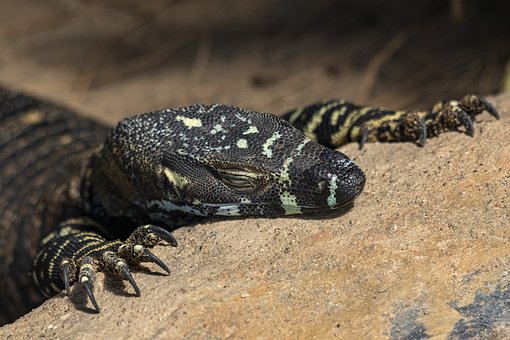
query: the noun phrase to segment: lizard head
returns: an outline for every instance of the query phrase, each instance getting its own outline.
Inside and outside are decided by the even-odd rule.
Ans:
[[[154,220],[167,222],[180,214],[198,216],[277,216],[336,210],[351,202],[363,189],[365,177],[362,171],[344,154],[324,147],[310,140],[284,120],[271,114],[254,112],[225,105],[195,106],[155,112],[129,118],[119,123],[107,141],[95,167],[97,182],[103,181],[102,186],[112,188],[97,195],[107,210],[130,206],[144,212]],[[113,190],[118,193],[113,197]],[[103,183],[106,177],[108,184]]]

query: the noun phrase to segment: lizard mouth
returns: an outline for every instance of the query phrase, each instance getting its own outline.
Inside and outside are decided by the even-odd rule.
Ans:
[[[361,191],[358,191],[355,195],[332,206],[328,205],[307,206],[301,205],[280,205],[279,207],[283,209],[283,213],[250,213],[249,210],[254,211],[256,210],[252,208],[260,208],[260,211],[269,211],[271,206],[269,203],[241,203],[219,204],[205,204],[203,205],[209,208],[213,208],[215,211],[214,215],[221,216],[237,216],[242,215],[255,217],[258,216],[271,216],[275,217],[287,215],[312,214],[316,214],[341,211],[352,207],[354,200],[360,195]]]
[[[344,209],[348,209],[352,207],[356,198],[361,194],[361,191],[354,196],[348,199],[336,204],[333,206],[326,205],[313,207],[311,206],[304,206],[300,207],[302,211],[303,214],[313,214],[326,213],[330,212],[333,213],[339,211],[343,211]]]

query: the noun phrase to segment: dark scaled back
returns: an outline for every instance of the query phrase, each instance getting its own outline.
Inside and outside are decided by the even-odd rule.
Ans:
[[[284,120],[271,114],[254,112],[226,105],[215,105],[209,106],[196,105],[188,107],[154,112],[129,118],[119,123],[107,141],[94,170],[97,178],[95,191],[108,187],[100,196],[102,200],[101,205],[112,215],[124,216],[135,211],[167,224],[176,216],[186,214],[197,216],[278,216],[335,209],[351,201],[362,191],[365,179],[363,172],[344,154],[326,148],[310,140]]]

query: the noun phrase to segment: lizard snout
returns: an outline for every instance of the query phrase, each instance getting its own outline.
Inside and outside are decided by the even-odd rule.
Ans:
[[[321,192],[321,196],[323,201],[321,205],[327,206],[332,209],[346,205],[356,198],[363,190],[366,178],[362,170],[346,156],[339,152],[331,150],[326,150],[322,156],[322,162],[313,169],[315,179],[318,187]]]

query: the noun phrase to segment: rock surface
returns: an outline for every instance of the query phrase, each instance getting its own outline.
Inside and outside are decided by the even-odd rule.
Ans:
[[[142,297],[135,297],[131,286],[98,275],[96,297],[103,311],[96,315],[79,289],[74,289],[71,298],[57,296],[15,322],[0,329],[0,338],[30,338],[34,337],[95,339],[100,338],[330,338],[370,338],[383,337],[420,339],[429,336],[460,338],[472,335],[480,337],[510,337],[510,170],[510,94],[491,99],[501,113],[501,120],[495,121],[487,115],[479,116],[474,139],[459,133],[449,133],[427,141],[426,147],[419,148],[412,144],[369,144],[361,153],[353,143],[341,149],[358,163],[367,174],[366,188],[350,212],[328,219],[253,219],[210,222],[176,230],[174,234],[180,243],[178,249],[159,245],[154,252],[174,271],[168,277],[158,269],[150,264],[135,271],[134,276],[142,291]]]

